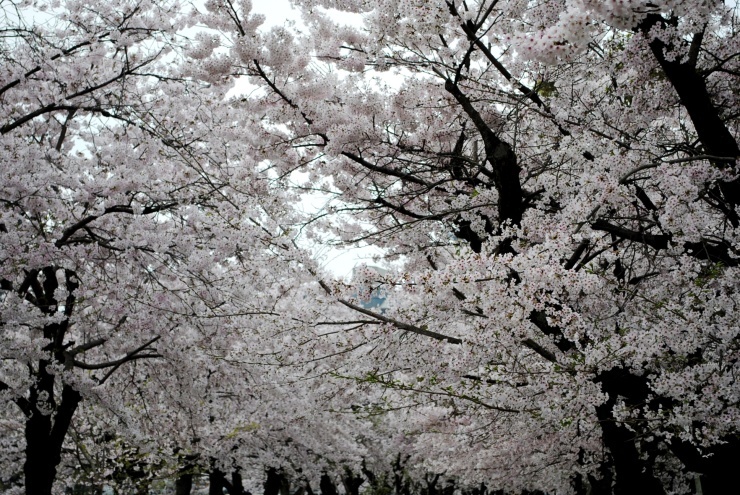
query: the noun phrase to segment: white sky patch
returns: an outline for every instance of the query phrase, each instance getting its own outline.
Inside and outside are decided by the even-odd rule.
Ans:
[[[259,28],[262,30],[268,30],[273,27],[282,26],[288,21],[292,21],[299,25],[303,24],[298,10],[294,9],[288,0],[253,0],[252,5],[252,12],[265,15],[266,19],[264,24]]]
[[[310,241],[298,238],[297,242],[302,246],[310,249],[321,266],[338,279],[349,281],[353,271],[360,264],[374,265],[378,264],[373,257],[383,257],[383,250],[373,246],[343,246],[333,243],[330,238],[325,242]],[[319,215],[325,212],[332,203],[332,199],[326,195],[317,194],[306,194],[302,202],[299,206],[303,211],[311,215]]]
[[[354,269],[360,264],[375,265],[374,256],[382,256],[382,251],[378,248],[369,246],[349,248],[337,248],[325,245],[315,245],[314,252],[322,267],[339,279],[349,281]]]
[[[288,21],[293,21],[298,26],[304,26],[299,11],[292,6],[289,0],[252,0],[252,12],[265,15],[266,20],[260,29],[269,29],[276,26],[282,26]],[[363,26],[363,21],[362,14],[350,13],[341,11],[334,9],[326,9],[318,7],[319,10],[327,13],[332,19],[341,24],[359,28]]]

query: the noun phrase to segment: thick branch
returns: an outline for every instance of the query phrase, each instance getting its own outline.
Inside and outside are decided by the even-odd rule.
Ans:
[[[453,96],[461,106],[478,130],[483,140],[487,159],[493,169],[496,186],[499,193],[498,204],[499,221],[504,222],[508,220],[516,226],[520,223],[524,211],[523,196],[519,175],[521,169],[517,163],[516,155],[510,145],[499,138],[488,125],[467,96],[463,94],[459,87],[446,77],[445,90]]]
[[[29,121],[39,116],[53,111],[64,110],[71,112],[77,110],[78,106],[68,105],[57,105],[56,103],[52,103],[36,110],[10,123],[0,127],[0,134],[6,134]]]
[[[73,360],[74,366],[86,370],[95,370],[104,369],[112,367],[117,367],[126,362],[146,358],[155,358],[162,357],[161,355],[154,353],[156,354],[144,354],[126,355],[125,357],[118,360],[99,363],[87,363],[75,360]]]
[[[155,352],[151,354],[139,354],[143,351],[148,349],[146,348],[160,339],[160,336],[156,336],[137,348],[129,352],[123,357],[117,360],[100,363],[86,363],[75,360],[73,360],[74,366],[84,369],[91,370],[103,369],[110,368],[110,369],[103,378],[99,380],[100,384],[104,383],[119,367],[127,362],[141,359],[162,357],[163,356]]]
[[[521,343],[549,361],[553,363],[558,363],[555,355],[531,339],[524,339]]]
[[[298,110],[307,124],[311,125],[314,122],[304,112],[300,110],[298,105],[285,95],[269,78],[260,65],[258,61],[254,58],[253,62],[259,75],[278,96],[292,108]],[[318,134],[328,142],[328,138],[322,134]]]
[[[453,344],[461,344],[462,340],[455,337],[451,337],[435,332],[389,318],[383,315],[369,310],[339,298],[338,302],[353,310],[371,317],[379,321],[390,324],[399,329],[425,336],[441,341],[446,341]],[[332,291],[323,281],[319,280],[319,284],[327,294],[332,295]]]
[[[65,368],[70,369],[77,363],[74,358],[78,354],[86,352],[86,351],[102,345],[108,340],[104,338],[93,340],[85,344],[82,344],[71,349],[63,351],[64,360]]]
[[[69,55],[78,49],[92,44],[92,41],[86,41],[75,45],[66,50],[65,50],[50,57],[50,60],[56,60],[63,56]],[[0,88],[0,96],[8,90],[16,86],[20,83],[22,79],[18,78],[6,84],[4,87]],[[25,73],[23,78],[24,80],[28,78],[41,70],[41,66],[37,66],[30,70]],[[107,33],[99,38],[99,40],[108,35]]]
[[[383,322],[391,324],[396,327],[396,328],[432,338],[441,341],[446,341],[452,344],[461,344],[462,340],[455,337],[451,337],[435,332],[386,317],[385,316],[366,309],[362,307],[351,303],[345,300],[340,299],[337,301],[349,308],[376,319]]]
[[[431,189],[432,185],[415,176],[410,172],[402,172],[393,169],[372,164],[361,157],[350,152],[343,151],[341,154],[346,157],[368,169],[374,171],[399,178],[405,181],[421,185]]]
[[[669,60],[665,53],[672,48],[659,38],[648,39],[650,48],[666,77],[674,88],[693,123],[697,134],[707,154],[720,157],[732,157],[734,162],[740,155],[740,147],[720,116],[719,110],[714,104],[707,88],[706,81],[696,70],[693,51],[699,51],[693,45],[701,43],[701,37],[695,37],[687,57],[678,56]],[[729,182],[719,182],[719,187],[726,202],[733,207],[740,205],[740,180],[736,179]],[[657,14],[649,14],[637,28],[647,37],[654,26],[659,25],[664,28],[670,21]],[[714,163],[722,169],[732,165],[723,161]]]
[[[564,337],[560,328],[551,326],[547,321],[546,313],[543,311],[532,311],[529,316],[529,321],[533,323],[542,333],[554,339],[556,347],[561,351],[565,353],[571,350],[575,349],[575,344]]]
[[[709,155],[696,155],[693,156],[668,160],[660,160],[641,165],[624,174],[619,181],[620,184],[627,184],[631,176],[641,171],[658,167],[662,164],[673,164],[697,161],[707,160],[712,162],[732,164],[737,160],[733,157],[729,157]]]
[[[704,239],[698,242],[685,242],[683,245],[684,253],[697,259],[705,260],[722,263],[726,266],[736,266],[740,265],[740,259],[732,256],[737,254],[729,243],[725,241],[714,242]],[[640,243],[650,246],[657,250],[666,249],[669,247],[672,240],[672,236],[665,234],[650,234],[642,232],[633,231],[616,225],[611,224],[605,220],[600,219],[590,225],[592,229],[607,232],[616,236],[622,239]]]
[[[419,220],[440,220],[446,217],[448,213],[429,215],[424,215],[415,213],[402,206],[391,203],[381,197],[375,198],[375,202],[392,209],[397,212],[412,218]]]
[[[30,417],[33,411],[33,409],[29,401],[24,397],[15,397],[11,399],[19,407],[26,417]],[[0,392],[8,391],[12,388],[4,382],[0,380]]]
[[[693,123],[697,133],[708,154],[723,157],[736,157],[740,155],[740,148],[720,117],[718,109],[714,105],[707,89],[705,81],[696,71],[690,58],[677,57],[670,60],[666,57],[666,52],[670,47],[657,37],[649,41],[650,49],[677,93],[682,103],[686,109]],[[665,26],[666,20],[658,14],[649,14],[638,27],[647,37],[651,28],[657,25]]]
[[[122,205],[117,205],[105,209],[101,215],[91,215],[80,220],[63,231],[62,237],[55,242],[55,246],[60,247],[66,244],[69,240],[76,232],[97,219],[107,214],[114,213],[121,213],[134,214],[133,207]],[[177,202],[172,202],[143,208],[141,214],[144,215],[160,212],[176,206]]]
[[[586,250],[591,242],[587,239],[583,239],[577,247],[572,255],[569,260],[565,263],[564,268],[568,270],[572,269],[585,250]]]

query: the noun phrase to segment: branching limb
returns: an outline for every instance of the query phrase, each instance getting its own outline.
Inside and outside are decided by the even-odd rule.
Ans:
[[[63,231],[62,237],[55,242],[56,247],[61,247],[65,245],[75,233],[90,223],[105,215],[112,213],[121,213],[134,214],[134,210],[131,206],[117,205],[105,209],[101,215],[91,215],[80,220]],[[159,212],[170,209],[178,204],[177,202],[163,203],[158,205],[148,206],[142,209],[141,214],[146,215]]]
[[[697,259],[719,262],[727,266],[740,266],[740,254],[735,251],[729,243],[723,240],[713,242],[708,239],[703,239],[698,242],[684,242],[683,247],[684,253]],[[630,230],[626,228],[611,224],[602,218],[591,224],[591,229],[607,232],[621,239],[636,242],[650,246],[657,250],[667,249],[671,244],[673,236],[666,234],[652,234]]]
[[[338,302],[353,310],[371,317],[379,321],[390,324],[399,329],[409,331],[413,333],[429,337],[441,341],[446,341],[452,344],[461,344],[462,340],[458,338],[448,336],[396,320],[354,304],[342,299],[338,299]],[[332,291],[325,282],[319,280],[319,284],[327,294],[332,295]]]
[[[128,362],[140,359],[153,358],[158,358],[163,356],[153,350],[147,348],[152,344],[160,339],[160,336],[156,336],[137,348],[129,352],[123,357],[117,360],[99,363],[87,363],[76,360],[72,360],[74,366],[82,369],[93,370],[110,368],[108,372],[98,382],[102,384],[122,365]],[[146,354],[141,353],[146,350],[151,352]]]
[[[385,167],[374,165],[361,157],[350,152],[343,151],[341,154],[346,157],[368,169],[374,171],[399,178],[405,181],[421,185],[431,189],[432,185],[421,179],[415,176],[410,172],[403,172]]]
[[[15,397],[11,399],[19,407],[26,417],[30,417],[33,411],[30,402],[26,398],[22,397]],[[4,382],[0,380],[0,392],[3,392],[11,390],[10,386]]]

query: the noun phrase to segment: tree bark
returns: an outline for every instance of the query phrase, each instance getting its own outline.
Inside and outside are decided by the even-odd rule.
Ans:
[[[39,410],[39,406],[44,410],[49,407],[53,407],[53,387],[54,377],[48,374],[44,369],[48,362],[42,361],[40,365],[39,380],[36,387],[32,389],[30,398],[31,410],[25,424],[26,458],[24,465],[25,489],[27,495],[51,495],[53,485],[61,458],[62,445],[70,425],[73,416],[81,399],[80,394],[68,385],[63,386],[61,401],[54,409],[54,417],[50,414],[44,414]],[[38,400],[40,392],[45,392],[49,394],[49,400],[43,401]]]
[[[191,472],[180,473],[175,483],[175,495],[190,495],[192,490],[193,477]]]
[[[654,456],[648,455],[648,459],[644,459],[635,442],[638,433],[633,432],[618,423],[613,417],[613,409],[619,397],[623,397],[628,405],[635,407],[646,402],[650,393],[646,376],[636,376],[621,368],[614,368],[600,374],[595,381],[601,384],[603,391],[608,394],[608,400],[595,409],[602,431],[602,438],[605,445],[609,450],[614,471],[614,495],[634,495],[640,493],[655,495],[663,495],[665,491],[661,483],[653,474],[652,467]]]
[[[224,473],[217,468],[213,468],[209,474],[209,495],[223,495],[223,491],[226,486]]]
[[[320,487],[321,495],[338,495],[338,492],[334,483],[330,477],[327,473],[323,473],[320,479]],[[264,495],[268,495],[267,493]]]
[[[243,480],[238,468],[232,472],[232,476],[231,487],[230,492],[229,490],[230,495],[247,495],[248,492],[245,489],[243,485]]]

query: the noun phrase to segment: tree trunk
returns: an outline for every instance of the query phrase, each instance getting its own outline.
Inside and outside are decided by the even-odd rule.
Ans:
[[[216,468],[213,468],[209,474],[209,495],[223,495],[224,488],[226,487],[226,482],[225,477],[223,472]]]
[[[263,486],[264,486],[264,495],[279,495],[281,490],[282,480],[282,476],[276,469],[271,467],[272,468],[267,469],[267,476]]]
[[[191,494],[193,478],[192,473],[188,472],[180,474],[177,479],[175,483],[175,495],[189,495]]]
[[[330,477],[327,473],[323,473],[320,479],[320,487],[321,495],[338,495],[338,492],[334,483]]]
[[[636,434],[620,424],[614,419],[613,410],[619,396],[623,397],[630,406],[634,407],[647,401],[649,387],[645,376],[636,376],[621,368],[614,368],[600,374],[596,381],[600,383],[604,392],[608,394],[608,400],[596,408],[596,414],[600,423],[604,445],[609,449],[614,473],[613,494],[618,495],[633,495],[643,493],[653,495],[663,495],[665,492],[661,482],[653,475],[652,466],[654,459],[654,452],[647,451],[648,459],[645,461],[635,442]]]
[[[345,495],[359,495],[359,487],[365,482],[364,478],[355,475],[348,467],[345,471],[345,476],[343,476],[342,480],[345,490]]]
[[[718,495],[728,493],[728,487],[732,487],[737,485],[737,468],[740,461],[740,441],[736,438],[732,438],[725,444],[714,446],[708,451],[712,454],[708,458],[708,465],[706,469],[699,478],[702,487],[703,495]]]
[[[229,491],[230,495],[247,495],[248,492],[244,489],[242,477],[237,467],[232,473],[231,489]]]
[[[29,401],[30,407],[30,415],[26,421],[25,428],[26,450],[26,460],[24,464],[25,488],[27,495],[51,495],[53,485],[61,458],[62,445],[65,438],[75,411],[81,399],[80,394],[68,385],[63,386],[61,401],[57,406],[54,402],[53,388],[54,377],[48,374],[45,369],[48,362],[42,361],[40,364],[39,379],[36,386],[32,388]],[[46,400],[40,400],[39,396],[42,391],[49,395]],[[51,414],[42,414],[41,409],[46,412],[50,407],[54,414],[53,419]]]
[[[736,485],[738,459],[740,459],[740,439],[734,438],[725,439],[726,443],[714,446],[701,452],[692,444],[674,439],[670,446],[672,451],[686,467],[690,471],[698,473],[703,495],[722,495],[727,493],[727,487]]]

